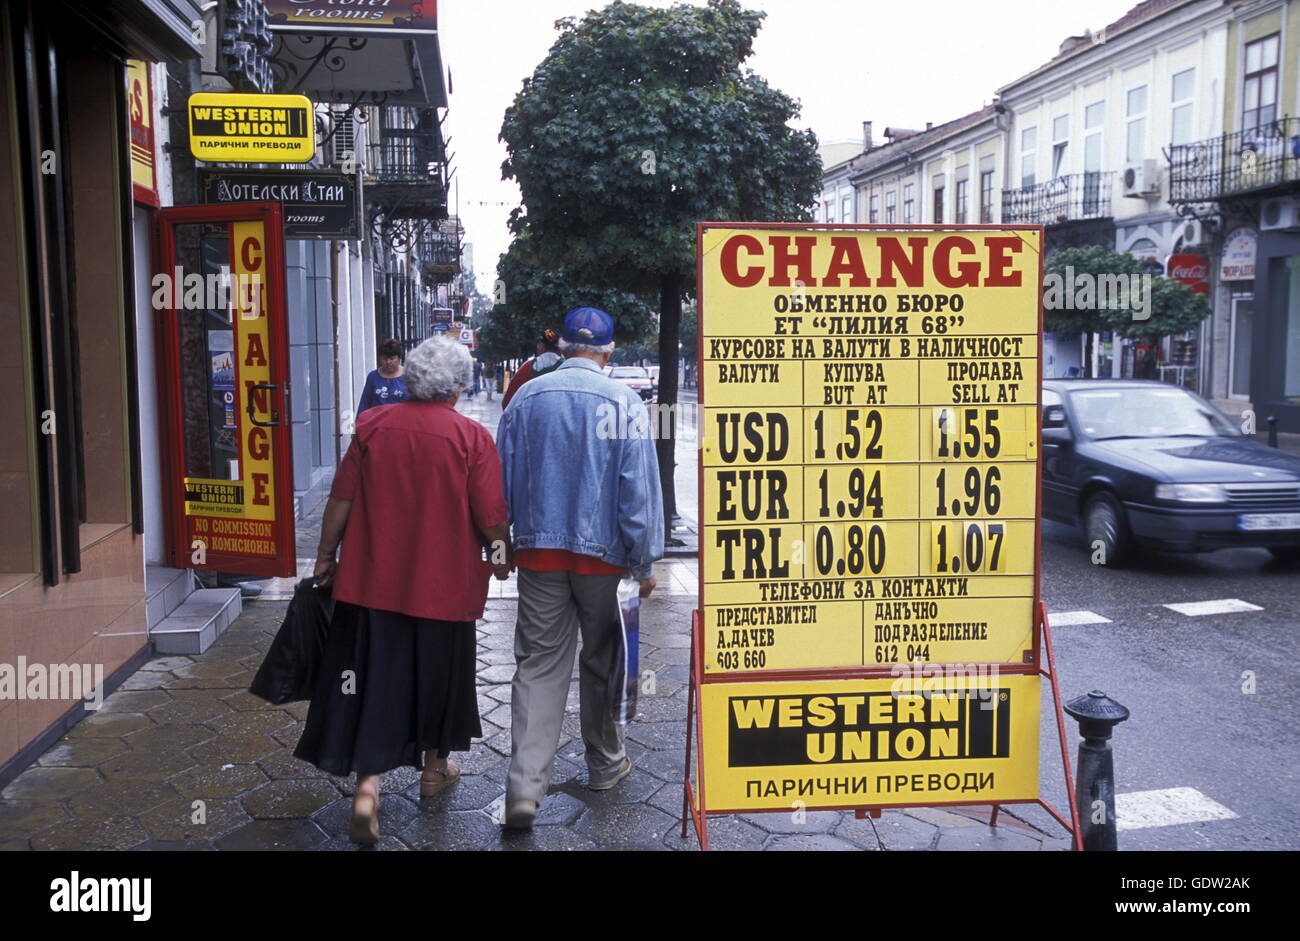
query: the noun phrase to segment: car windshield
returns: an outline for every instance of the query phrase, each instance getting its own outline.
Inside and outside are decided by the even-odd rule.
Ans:
[[[648,378],[646,370],[642,367],[615,367],[610,375],[614,378]]]
[[[1203,400],[1189,392],[1178,388],[1127,387],[1120,389],[1081,389],[1070,392],[1070,400],[1076,420],[1082,433],[1096,440],[1129,438],[1239,436],[1239,432],[1232,422]]]

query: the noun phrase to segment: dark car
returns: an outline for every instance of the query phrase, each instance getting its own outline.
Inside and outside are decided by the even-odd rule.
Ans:
[[[1129,562],[1138,548],[1172,552],[1199,552],[1231,547],[1264,547],[1289,562],[1300,558],[1300,458],[1263,445],[1242,434],[1235,424],[1203,399],[1187,390],[1157,382],[1120,380],[1048,380],[1043,382],[1043,515],[1050,519],[1083,526],[1089,546],[1103,545],[1100,563],[1115,566]]]

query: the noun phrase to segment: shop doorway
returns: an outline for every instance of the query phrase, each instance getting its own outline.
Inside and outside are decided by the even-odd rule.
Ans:
[[[1243,400],[1250,400],[1250,364],[1252,352],[1252,340],[1254,328],[1254,295],[1235,295],[1231,300],[1230,346],[1229,365],[1229,398]]]
[[[158,212],[160,269],[153,282],[152,304],[158,318],[158,364],[167,560],[172,567],[215,570],[232,574],[287,577],[296,574],[284,254],[281,208],[277,203],[251,203],[172,208]]]

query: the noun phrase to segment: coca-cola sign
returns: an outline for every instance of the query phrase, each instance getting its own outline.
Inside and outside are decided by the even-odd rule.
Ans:
[[[1167,271],[1168,277],[1181,282],[1193,288],[1194,292],[1200,294],[1207,294],[1209,290],[1209,282],[1210,260],[1207,256],[1188,254],[1176,254],[1169,257],[1167,264]]]

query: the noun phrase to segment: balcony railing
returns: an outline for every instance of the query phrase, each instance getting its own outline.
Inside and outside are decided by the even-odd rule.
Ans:
[[[439,283],[449,283],[460,271],[460,250],[453,236],[443,232],[436,232],[425,236],[419,241],[419,253],[424,272],[435,281]]]
[[[379,339],[396,338],[408,351],[425,337],[424,320],[420,313],[420,303],[417,293],[415,279],[398,271],[389,271],[384,274],[384,292],[378,318],[380,333]]]
[[[1110,202],[1115,174],[1111,172],[1087,172],[1062,176],[1039,184],[1003,191],[1002,222],[1012,224],[1051,225],[1081,220],[1103,218],[1111,216]]]
[[[385,106],[378,109],[378,126],[370,129],[368,145],[370,149],[368,167],[373,178],[382,182],[407,183],[425,183],[442,180],[444,171],[445,155],[440,128],[434,110],[397,106]]]
[[[1286,117],[1258,127],[1191,144],[1175,145],[1170,148],[1170,203],[1206,202],[1243,193],[1262,190],[1300,179],[1300,118]]]

